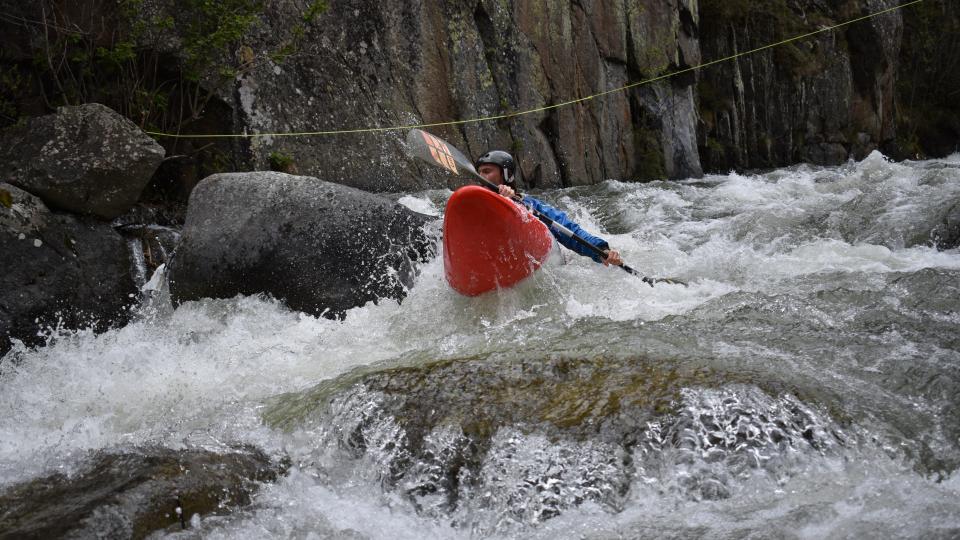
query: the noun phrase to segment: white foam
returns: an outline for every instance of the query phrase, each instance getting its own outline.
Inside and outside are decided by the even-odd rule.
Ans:
[[[960,196],[960,169],[924,170],[923,163],[892,164],[878,154],[839,168],[798,167],[762,175],[715,175],[696,182],[641,184],[607,182],[582,197],[569,190],[546,194],[586,229],[608,239],[630,265],[648,276],[682,278],[690,287],[659,284],[653,288],[633,276],[568,253],[565,263],[551,264],[515,288],[475,298],[460,297],[445,284],[440,258],[426,263],[404,302],[388,300],[351,309],[343,322],[294,313],[275,301],[254,297],[186,303],[178,308],[144,313],[130,325],[98,335],[88,332],[61,333],[49,346],[32,351],[18,346],[0,364],[0,485],[21,480],[70,464],[83,451],[122,444],[205,445],[246,442],[280,453],[292,440],[261,425],[258,413],[265,398],[306,388],[359,366],[399,358],[441,359],[517,350],[618,351],[618,337],[582,331],[592,321],[635,321],[637,325],[692,313],[712,300],[741,291],[760,291],[771,295],[796,293],[800,279],[835,274],[856,276],[864,288],[883,286],[885,274],[933,269],[960,269],[960,253],[918,245],[906,248],[889,234],[920,222],[938,204]],[[942,501],[957,500],[956,474],[938,486],[884,462],[876,479],[867,474],[883,456],[870,456],[864,463],[816,464],[809,478],[797,478],[779,495],[757,479],[758,496],[740,495],[734,500],[698,504],[667,498],[636,485],[629,507],[615,517],[588,505],[561,515],[529,533],[533,535],[649,532],[661,522],[678,528],[702,526],[733,535],[737,530],[724,522],[736,513],[761,530],[765,519],[785,519],[792,509],[808,509],[811,518],[793,518],[801,536],[840,535],[859,530],[853,514],[866,508],[864,523],[884,523],[883,508],[908,523],[929,510],[944,527],[956,522]],[[349,529],[371,537],[457,536],[463,531],[419,518],[371,484],[335,487],[296,469],[289,477],[267,488],[251,512],[225,520],[201,520],[205,536],[248,537],[337,534]],[[407,194],[399,201],[415,211],[438,215],[441,195]],[[705,347],[717,356],[743,356],[751,345],[717,343]],[[881,499],[869,499],[855,490],[879,490]],[[941,162],[960,163],[960,153]]]
[[[419,197],[411,195],[403,195],[398,201],[398,203],[413,211],[430,216],[434,216],[435,217],[440,215],[440,211],[434,203],[429,199],[425,197]]]

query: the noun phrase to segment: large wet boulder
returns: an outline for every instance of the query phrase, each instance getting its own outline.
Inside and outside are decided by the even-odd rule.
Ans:
[[[42,342],[37,330],[47,327],[75,328],[93,326],[100,329],[128,318],[126,307],[137,290],[131,275],[131,263],[126,241],[109,225],[93,218],[54,213],[38,198],[12,185],[0,183],[0,250],[3,262],[0,274],[0,355],[9,350],[11,337],[32,345]]]
[[[389,199],[311,177],[272,172],[216,174],[205,179],[192,192],[181,242],[170,266],[170,290],[175,303],[203,298],[227,298],[242,294],[266,293],[283,301],[291,308],[315,314],[342,315],[346,310],[380,298],[401,299],[414,278],[415,264],[432,253],[433,245],[424,227],[431,218],[411,211]]]
[[[134,205],[164,157],[164,149],[131,122],[107,107],[96,103],[60,108],[53,114],[31,119],[22,126],[13,127],[0,134],[0,164],[6,175],[5,180],[39,197],[51,208],[112,219],[127,211]]]
[[[352,480],[363,477],[403,496],[423,516],[446,518],[483,536],[501,530],[505,524],[536,524],[587,502],[613,513],[620,511],[641,481],[695,499],[720,499],[730,496],[738,481],[761,469],[788,475],[792,455],[827,453],[841,441],[832,433],[833,419],[772,384],[768,390],[734,381],[740,376],[640,358],[560,358],[533,352],[523,358],[484,356],[422,363],[419,359],[395,366],[370,366],[321,383],[303,392],[277,396],[264,410],[264,420],[275,428],[310,431],[317,447],[311,456],[333,454],[343,463],[357,463],[357,468],[334,472]]]
[[[271,463],[267,456],[255,449],[243,448],[222,454],[199,449],[175,450],[148,447],[129,450],[118,450],[94,454],[69,475],[58,473],[14,486],[0,494],[0,538],[143,538],[156,530],[186,528],[193,515],[223,514],[231,508],[248,505],[259,483],[275,480],[284,467]]]

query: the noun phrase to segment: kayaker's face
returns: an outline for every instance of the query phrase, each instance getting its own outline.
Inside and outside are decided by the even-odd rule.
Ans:
[[[479,174],[492,183],[499,185],[503,183],[503,180],[501,170],[498,166],[491,164],[481,164],[478,170]]]

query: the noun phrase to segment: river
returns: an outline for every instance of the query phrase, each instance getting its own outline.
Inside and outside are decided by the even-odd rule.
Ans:
[[[34,350],[16,346],[0,363],[0,491],[56,470],[68,475],[92,452],[151,446],[219,451],[245,443],[290,466],[277,481],[259,486],[249,507],[217,516],[190,516],[188,532],[164,531],[160,537],[277,538],[693,538],[956,537],[960,532],[960,250],[931,247],[948,210],[960,200],[960,154],[940,160],[892,163],[876,152],[861,162],[826,168],[802,165],[761,174],[708,175],[703,179],[642,184],[618,182],[537,193],[621,250],[625,261],[646,275],[684,279],[690,285],[647,284],[626,273],[572,255],[512,289],[472,299],[458,296],[445,284],[440,256],[426,263],[404,302],[386,301],[352,309],[342,321],[307,316],[261,296],[168,305],[162,292],[139,306],[133,323],[102,334],[52,330],[48,345]],[[414,210],[440,215],[449,190],[397,194]]]

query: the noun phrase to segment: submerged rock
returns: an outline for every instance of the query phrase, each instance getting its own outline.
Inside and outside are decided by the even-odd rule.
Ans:
[[[940,223],[934,227],[930,234],[930,238],[937,249],[945,250],[952,249],[960,246],[960,201],[958,201],[946,210]]]
[[[110,225],[94,219],[54,213],[49,210],[40,199],[9,184],[0,184],[0,251],[3,261],[0,277],[0,355],[9,350],[11,338],[21,340],[30,346],[42,342],[37,330],[47,327],[75,328],[93,325],[99,329],[128,319],[127,307],[136,291],[131,272],[130,256],[125,241]]]
[[[72,107],[60,107],[57,113],[31,119],[25,125],[11,128],[0,134],[0,163],[6,174],[6,180],[39,197],[50,207],[110,219],[121,215],[133,206],[164,156],[164,149],[131,122],[105,106],[94,103]]]
[[[498,360],[491,358],[475,358],[377,370],[369,368],[321,384],[305,393],[278,397],[264,412],[267,424],[304,433],[317,441],[316,455],[304,459],[316,463],[353,460],[360,474],[404,495],[421,515],[453,517],[454,522],[479,534],[503,531],[503,526],[534,524],[589,501],[611,512],[620,511],[638,481],[686,499],[727,498],[741,480],[757,469],[781,478],[789,477],[806,456],[830,451],[837,439],[831,419],[789,394],[774,397],[752,385],[730,382],[733,377],[703,370],[675,367],[632,358]]]
[[[247,448],[233,453],[221,454],[203,450],[173,450],[162,448],[142,448],[131,451],[107,452],[92,456],[79,470],[68,475],[58,473],[15,486],[0,495],[0,538],[143,538],[153,532],[170,527],[179,529],[195,515],[222,513],[232,508],[249,504],[258,482],[274,481],[282,471],[261,452]]]
[[[242,294],[266,293],[284,301],[291,308],[315,314],[341,315],[348,309],[382,298],[401,299],[413,280],[416,262],[425,259],[434,248],[423,226],[433,218],[416,213],[380,196],[310,177],[271,172],[217,174],[202,180],[191,196],[181,242],[170,265],[170,290],[175,303],[208,297],[227,298]]]

